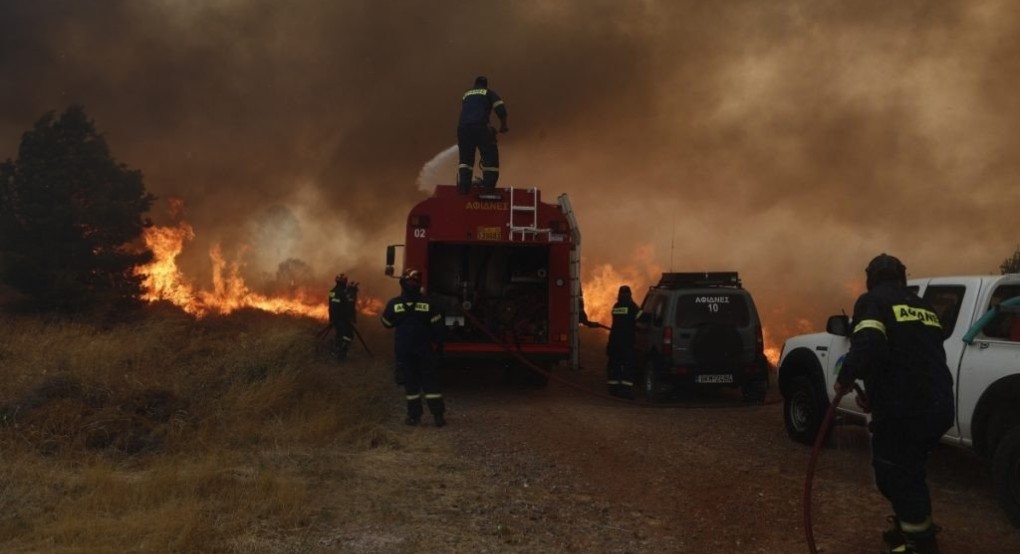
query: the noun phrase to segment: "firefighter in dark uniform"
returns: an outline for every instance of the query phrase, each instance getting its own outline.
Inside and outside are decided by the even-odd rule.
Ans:
[[[397,366],[403,370],[407,412],[405,423],[418,426],[423,413],[421,398],[423,394],[437,428],[445,425],[445,403],[439,387],[438,370],[438,356],[442,351],[445,326],[443,316],[422,292],[420,272],[408,268],[400,279],[401,294],[388,302],[381,318],[384,326],[395,329],[395,350]]]
[[[339,360],[345,360],[354,336],[354,325],[356,317],[356,304],[358,288],[356,283],[350,283],[344,274],[335,276],[335,286],[329,293],[329,322],[335,330],[336,344],[336,353]]]
[[[486,77],[480,76],[475,79],[473,87],[462,95],[462,104],[457,131],[459,155],[458,190],[465,194],[469,192],[473,177],[473,170],[476,148],[481,155],[482,187],[488,189],[494,189],[499,176],[499,158],[496,140],[496,130],[490,126],[490,113],[494,110],[500,121],[499,133],[507,133],[507,111],[504,103],[498,94],[488,88]]]
[[[608,377],[608,388],[611,395],[623,398],[632,398],[633,376],[636,362],[635,355],[635,323],[641,315],[641,309],[633,302],[631,290],[627,285],[619,287],[617,300],[612,309],[612,323],[607,346],[608,365],[607,369]]]
[[[881,492],[891,503],[895,515],[888,518],[893,527],[882,535],[889,548],[884,553],[934,554],[939,552],[935,535],[938,529],[932,521],[930,496],[926,481],[926,463],[929,452],[954,423],[953,379],[946,363],[943,331],[938,317],[932,306],[906,287],[906,268],[897,258],[882,253],[872,260],[866,270],[868,290],[857,301],[854,309],[851,347],[835,384],[836,393],[852,390],[855,379],[864,381],[867,397],[857,396],[863,410],[871,412],[872,453],[876,484]]]

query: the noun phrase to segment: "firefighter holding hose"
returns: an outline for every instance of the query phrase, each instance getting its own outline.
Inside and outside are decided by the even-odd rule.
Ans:
[[[340,274],[335,277],[335,287],[329,291],[329,306],[328,313],[330,325],[335,329],[336,353],[338,360],[345,360],[354,336],[355,330],[356,306],[358,290],[358,284],[350,282],[345,274]]]
[[[445,328],[443,316],[422,292],[421,274],[415,269],[406,269],[400,279],[401,294],[388,302],[381,318],[382,324],[387,328],[395,329],[395,347],[396,363],[403,371],[407,413],[405,424],[418,425],[423,414],[421,399],[422,394],[437,427],[445,426],[445,403],[439,386],[438,369],[438,356],[442,351]]]
[[[496,92],[488,88],[487,77],[479,76],[475,79],[473,87],[465,92],[462,97],[462,106],[458,122],[457,137],[459,154],[458,191],[466,195],[470,190],[473,178],[473,169],[476,149],[480,153],[482,174],[482,187],[490,190],[495,188],[499,175],[499,157],[496,139],[496,129],[490,126],[490,115],[494,111],[500,121],[499,133],[508,133],[507,120],[507,111],[504,102]]]
[[[867,291],[858,298],[854,308],[851,347],[835,385],[837,395],[852,390],[856,379],[864,382],[868,398],[858,397],[858,403],[871,414],[872,451],[875,480],[880,491],[891,503],[895,515],[889,517],[892,528],[882,534],[888,548],[882,553],[938,554],[936,534],[939,529],[932,521],[932,509],[925,468],[929,453],[953,423],[955,417],[952,376],[947,366],[941,323],[932,306],[906,287],[906,268],[897,258],[881,253],[866,267]]]

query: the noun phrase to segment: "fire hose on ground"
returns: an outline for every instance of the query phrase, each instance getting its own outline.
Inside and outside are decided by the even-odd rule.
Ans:
[[[848,391],[841,389],[835,396],[829,406],[818,430],[809,460],[804,488],[802,501],[803,507],[803,521],[806,540],[809,554],[819,554],[814,540],[811,510],[811,496],[814,474],[818,459],[837,408],[842,399]],[[855,382],[854,389],[860,398],[866,398],[864,391]]]
[[[649,408],[666,408],[670,409],[685,408],[689,409],[698,408],[733,408],[733,405],[701,404],[686,404],[682,405],[670,404],[661,404],[612,396],[572,382],[561,378],[549,371],[534,364],[515,347],[500,339],[494,334],[475,316],[468,311],[464,311],[465,318],[490,339],[494,344],[498,345],[530,370],[575,390],[589,395],[619,403]],[[610,331],[610,327],[593,321],[595,326]],[[752,407],[766,404],[741,404],[740,407]]]

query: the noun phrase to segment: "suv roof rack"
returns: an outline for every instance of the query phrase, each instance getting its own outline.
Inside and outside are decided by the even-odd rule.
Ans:
[[[663,273],[659,282],[656,286],[658,288],[675,289],[701,287],[728,287],[741,288],[741,283],[738,272],[670,272],[668,273]]]

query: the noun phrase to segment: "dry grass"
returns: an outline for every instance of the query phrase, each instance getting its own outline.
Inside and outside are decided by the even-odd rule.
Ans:
[[[318,323],[252,312],[196,321],[173,311],[156,309],[135,321],[104,328],[84,322],[48,321],[40,318],[14,317],[0,319],[0,450],[5,470],[0,478],[0,550],[7,552],[305,552],[314,522],[323,518],[324,505],[339,502],[317,493],[322,482],[339,483],[356,478],[357,471],[346,459],[379,447],[400,448],[400,437],[383,423],[396,405],[387,362],[363,357],[341,367],[314,337]]]

